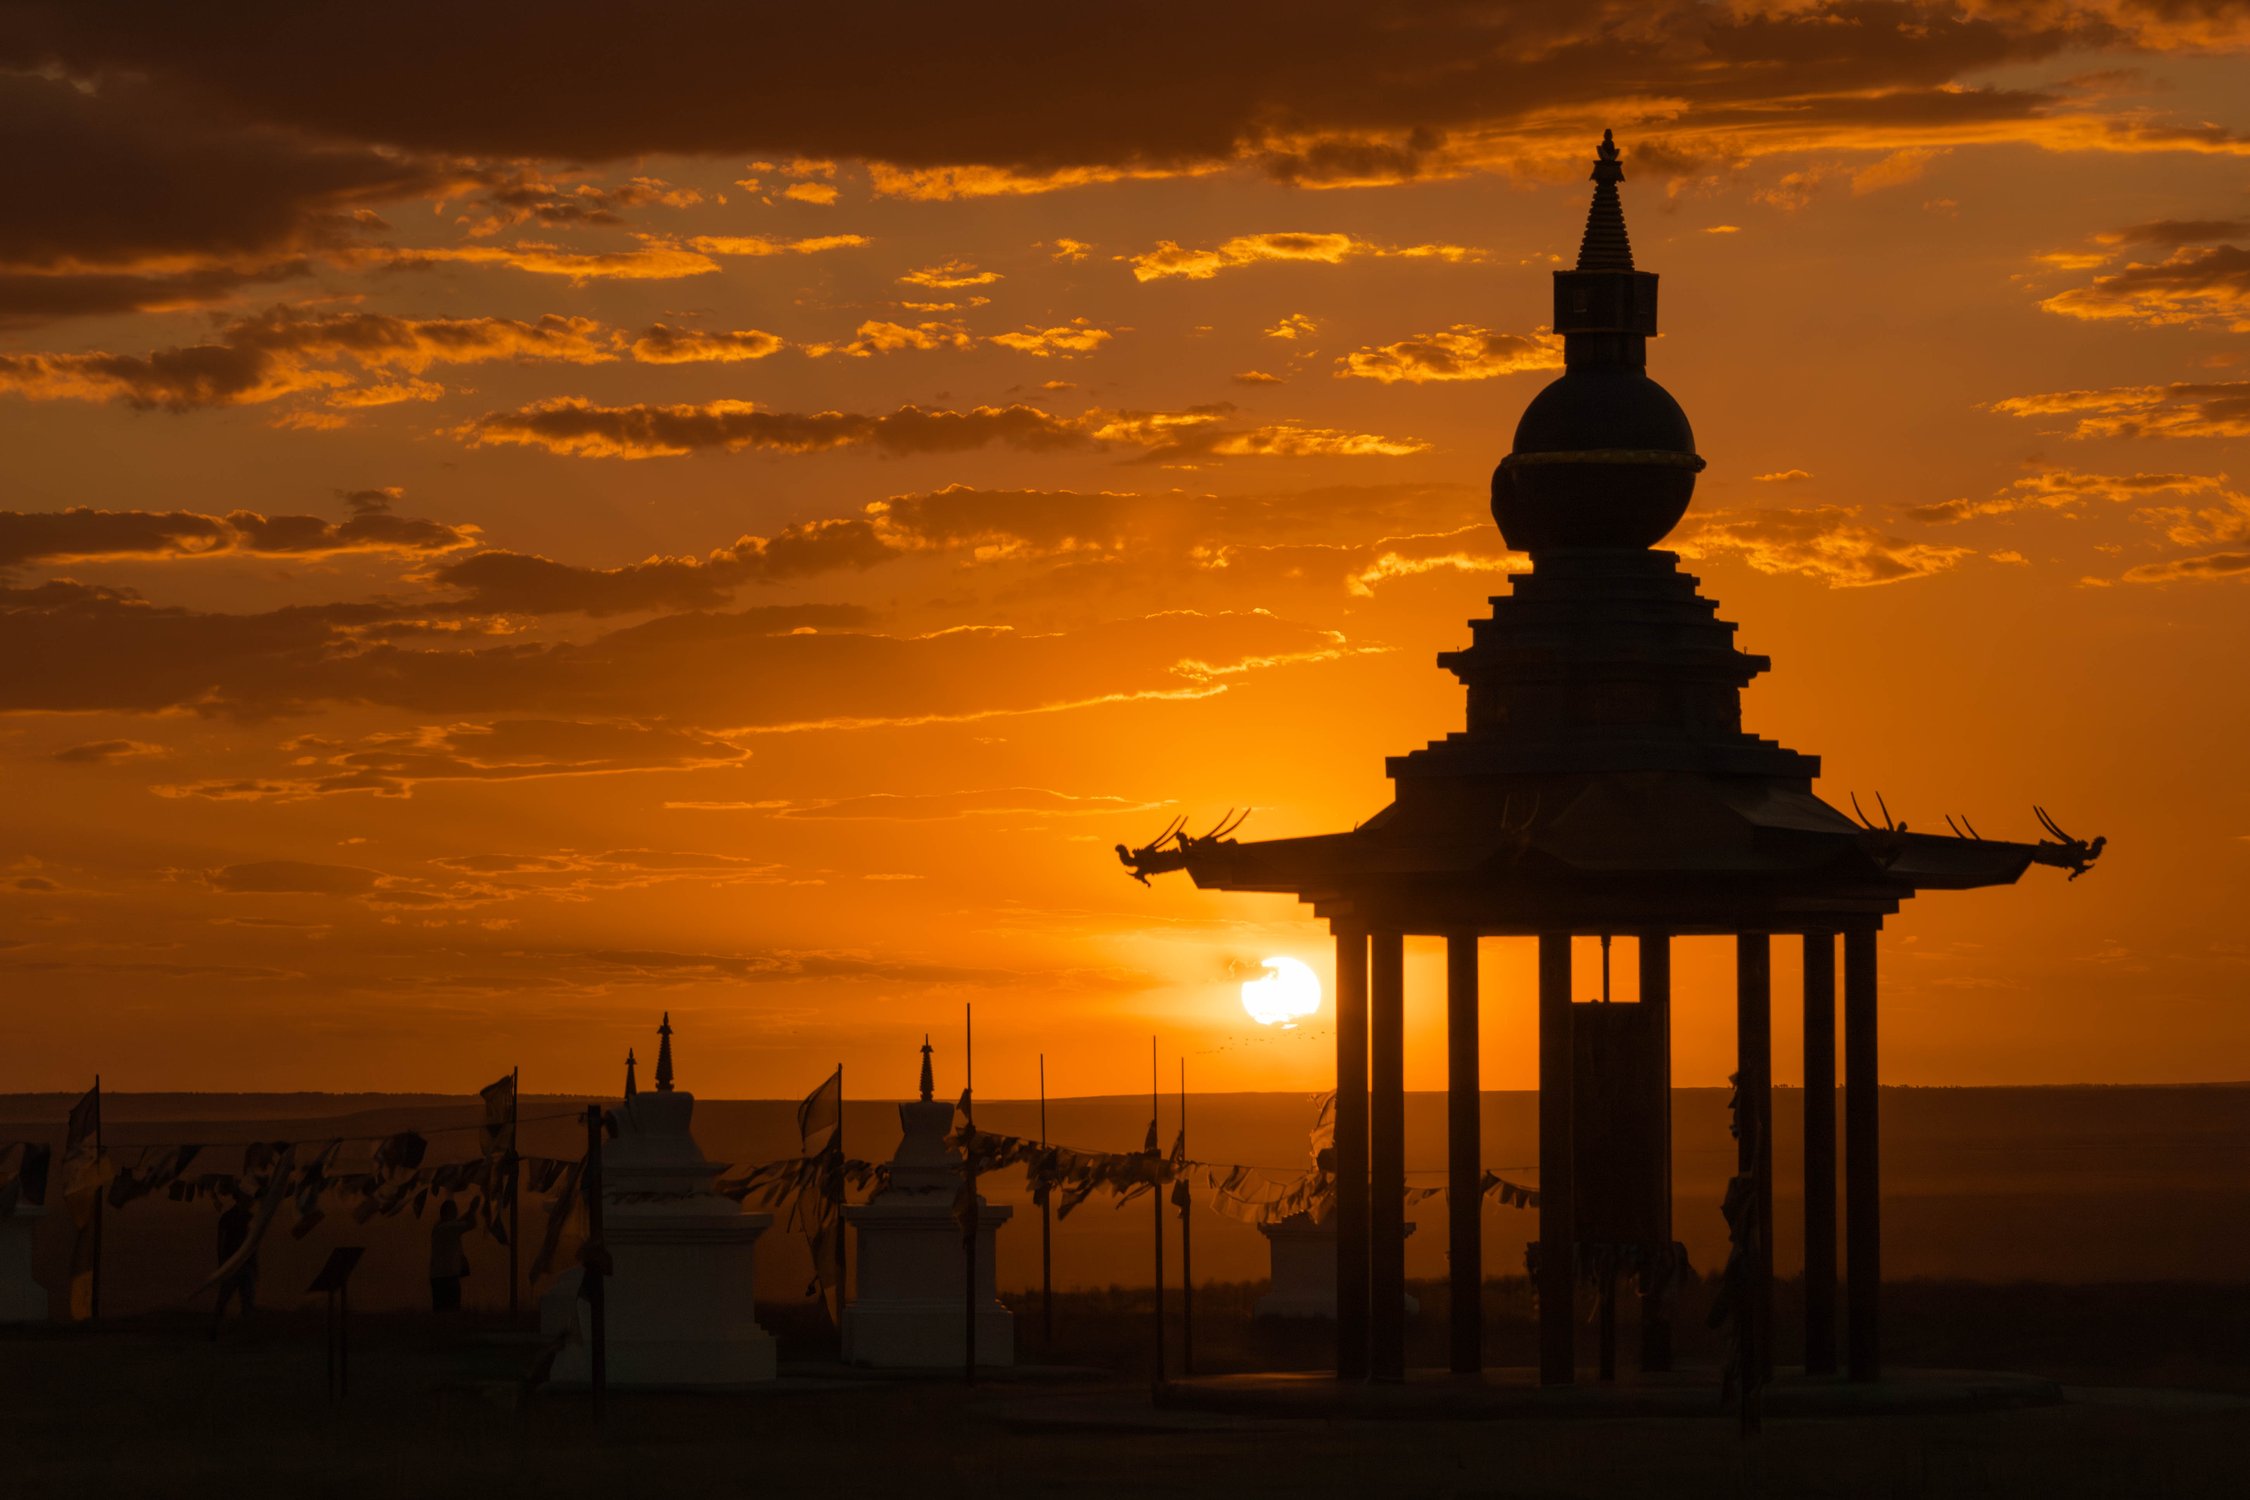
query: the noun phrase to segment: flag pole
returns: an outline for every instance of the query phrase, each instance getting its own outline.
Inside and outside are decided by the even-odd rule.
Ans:
[[[91,1224],[92,1258],[89,1321],[98,1323],[100,1315],[103,1255],[103,1234],[106,1191],[100,1191],[94,1198]],[[97,1175],[103,1152],[101,1079],[97,1072],[94,1079],[94,1112],[93,1125],[94,1159]]]
[[[509,1225],[509,1280],[508,1313],[511,1326],[520,1321],[520,1242],[520,1158],[518,1134],[520,1127],[520,1066],[511,1069],[510,1099],[511,1103],[508,1163]]]
[[[1053,1320],[1052,1313],[1052,1273],[1051,1240],[1052,1221],[1051,1184],[1043,1175],[1041,1190],[1042,1230],[1042,1353],[1051,1357]],[[1039,1056],[1040,1121],[1040,1139],[1042,1174],[1046,1171],[1045,1152],[1048,1145],[1044,1056],[1043,1052]]]
[[[846,1157],[844,1142],[844,1104],[843,1065],[840,1061],[836,1066],[837,1089],[837,1120],[831,1148],[837,1161],[831,1184],[836,1221],[835,1270],[837,1320],[840,1333],[842,1313],[847,1301],[847,1251],[848,1233],[842,1217],[845,1189],[842,1164]]]
[[[1164,1379],[1165,1361],[1164,1273],[1163,1262],[1163,1212],[1165,1195],[1162,1188],[1163,1162],[1158,1125],[1160,1090],[1157,1037],[1151,1036],[1151,1089],[1152,1117],[1148,1142],[1152,1178],[1154,1297],[1154,1356],[1152,1389],[1160,1388]]]
[[[968,1138],[964,1143],[963,1166],[965,1189],[962,1224],[964,1252],[965,1361],[964,1382],[973,1386],[976,1377],[978,1292],[977,1257],[981,1227],[978,1203],[973,1102],[973,1004],[964,1003],[964,1121]]]
[[[1181,1165],[1182,1175],[1174,1190],[1179,1194],[1181,1233],[1181,1262],[1183,1319],[1182,1364],[1183,1377],[1192,1375],[1193,1355],[1192,1288],[1190,1221],[1192,1203],[1184,1160]],[[1187,1108],[1187,1090],[1185,1072],[1185,1054],[1179,1059],[1180,1079],[1180,1137],[1182,1157],[1186,1156]]]

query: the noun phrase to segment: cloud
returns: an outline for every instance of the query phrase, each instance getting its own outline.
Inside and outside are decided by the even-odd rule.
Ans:
[[[563,397],[488,415],[455,430],[455,435],[474,446],[525,445],[572,456],[635,459],[684,455],[701,449],[810,453],[863,445],[890,454],[963,452],[994,443],[1034,452],[1085,446],[1090,439],[1077,423],[1022,404],[955,411],[908,405],[883,415],[834,411],[803,413],[772,411],[747,401],[722,400],[704,404],[601,406],[581,398]]]
[[[0,319],[20,321],[186,305],[214,300],[250,284],[302,275],[310,258],[360,235],[369,206],[402,196],[443,192],[467,175],[423,155],[262,126],[229,112],[197,108],[179,92],[147,76],[109,76],[95,88],[36,65],[0,71],[0,138],[38,144],[0,156]]]
[[[951,290],[988,285],[1002,279],[1001,273],[986,271],[957,259],[906,272],[897,278],[899,282],[937,290]]]
[[[1692,558],[1736,556],[1760,572],[1814,578],[1836,588],[1893,583],[1949,571],[1978,549],[1918,542],[1885,534],[1859,521],[1857,507],[1826,505],[1808,508],[1704,512],[1692,517],[1673,544]]]
[[[748,535],[703,557],[659,557],[610,569],[573,566],[533,555],[501,550],[484,551],[437,568],[430,576],[433,584],[464,593],[460,608],[479,613],[581,613],[597,616],[643,611],[704,608],[726,602],[742,586],[801,578],[844,569],[863,569],[896,555],[866,519],[839,518],[792,525],[770,539]]]
[[[2180,248],[2160,263],[2135,263],[2044,299],[2039,306],[2050,312],[2086,320],[2119,319],[2147,326],[2212,326],[2250,333],[2250,248],[2229,244]]]
[[[442,247],[380,247],[339,253],[330,257],[349,267],[364,269],[411,270],[451,264],[494,267],[567,279],[577,286],[596,280],[650,281],[679,279],[718,272],[721,266],[707,255],[660,236],[637,235],[637,248],[619,251],[581,251],[543,242],[521,242],[508,246],[478,244]]]
[[[1496,332],[1472,324],[1457,324],[1445,331],[1417,336],[1353,352],[1338,359],[1337,375],[1377,380],[1383,383],[1478,380],[1527,371],[1558,369],[1562,366],[1561,340],[1550,335],[1528,336]]]
[[[1171,278],[1207,280],[1226,270],[1270,262],[1305,262],[1331,265],[1358,258],[1396,258],[1435,259],[1451,263],[1484,260],[1485,251],[1451,244],[1382,245],[1344,233],[1272,232],[1232,237],[1213,248],[1187,249],[1172,241],[1160,241],[1154,249],[1129,257],[1135,279],[1142,282]]]
[[[787,819],[905,821],[939,821],[991,815],[1071,816],[1143,811],[1161,804],[1110,795],[1076,795],[1043,788],[1013,787],[936,793],[873,793],[838,799],[786,800],[742,805]],[[667,803],[666,807],[681,807],[685,804]]]
[[[2177,382],[2166,384],[2061,391],[2007,398],[1992,404],[1991,410],[2020,417],[2065,416],[2073,419],[2072,437],[2231,438],[2250,436],[2250,381],[2207,383]]]
[[[1093,409],[1072,419],[1019,403],[958,411],[907,405],[887,414],[779,412],[734,399],[701,404],[606,406],[567,396],[485,416],[452,431],[473,446],[515,444],[581,457],[638,459],[679,456],[701,450],[748,450],[802,454],[865,446],[890,455],[964,452],[994,444],[1029,452],[1053,452],[1098,445],[1142,448],[1150,461],[1183,463],[1233,457],[1401,456],[1426,451],[1430,445],[1417,439],[1283,422],[1242,427],[1231,420],[1234,408],[1223,403],[1174,411]]]
[[[293,801],[337,793],[363,792],[392,797],[409,797],[417,786],[431,782],[491,782],[699,769],[740,764],[751,752],[709,732],[648,724],[547,719],[523,719],[420,727],[371,735],[349,744],[309,736],[285,746],[302,770],[273,779],[203,781],[157,788],[161,795],[223,801]]]
[[[975,343],[973,337],[959,323],[932,321],[910,326],[886,320],[870,320],[859,325],[852,340],[836,344],[806,345],[806,353],[814,357],[836,354],[864,358],[904,351],[931,351],[946,348],[969,348]]]
[[[242,510],[219,516],[191,512],[105,511],[75,506],[60,512],[0,512],[0,570],[34,564],[58,565],[97,560],[161,560],[248,556],[309,559],[355,554],[415,557],[447,553],[476,545],[478,529],[394,514],[398,491],[360,491],[344,497],[352,513],[339,523],[308,515],[268,515]]]
[[[531,321],[493,317],[416,319],[364,312],[313,313],[287,306],[225,324],[212,343],[156,350],[143,356],[99,352],[0,355],[0,389],[33,400],[107,401],[179,412],[209,407],[260,404],[307,392],[342,392],[368,373],[402,371],[414,375],[439,365],[475,364],[503,359],[588,365],[615,359],[613,340],[593,319],[550,315]]]
[[[1253,369],[1234,373],[1229,379],[1234,383],[1248,386],[1267,385],[1277,385],[1287,383],[1284,377],[1260,370]]]
[[[1093,352],[1114,336],[1115,330],[1094,325],[1085,317],[1079,317],[1064,325],[1042,328],[1028,325],[1021,331],[988,336],[986,342],[1016,351],[1044,358],[1053,354],[1072,355]]]
[[[530,222],[549,228],[609,227],[624,224],[626,210],[651,205],[684,209],[701,203],[704,197],[697,189],[677,187],[660,178],[639,175],[611,188],[587,182],[561,186],[526,168],[486,186],[477,199],[482,215],[458,219],[472,236],[483,236]]]
[[[2028,510],[2074,508],[2083,500],[2094,499],[2120,504],[2146,504],[2162,496],[2177,500],[2199,495],[2250,504],[2226,488],[2227,476],[2186,473],[2140,473],[2122,475],[2050,470],[2022,477],[1984,499],[1959,498],[1925,505],[1902,507],[1901,515],[1928,524],[1954,524],[1980,517],[2011,514]]]
[[[1264,337],[1292,341],[1302,338],[1309,338],[1317,332],[1319,324],[1307,314],[1293,313],[1286,316],[1276,324],[1264,331]]]
[[[2250,236],[2250,219],[2176,220],[2168,219],[2145,222],[2093,235],[2095,242],[2106,245],[2147,244],[2169,249],[2191,244],[2222,241]]]
[[[1811,472],[1800,468],[1789,469],[1764,473],[1753,476],[1755,482],[1788,484],[1806,482],[1814,477]]]
[[[2207,555],[2140,564],[2127,568],[2121,577],[2131,583],[2165,583],[2191,581],[2250,580],[2250,552],[2221,552]]]
[[[204,871],[204,880],[212,889],[228,893],[299,894],[330,896],[360,896],[373,890],[384,877],[381,871],[360,867],[287,860],[273,860],[236,864]]]
[[[168,753],[165,746],[127,739],[109,739],[78,744],[55,751],[51,757],[57,763],[75,765],[106,765],[137,758],[159,757]]]
[[[756,329],[718,332],[678,328],[658,322],[639,335],[629,347],[633,358],[641,363],[674,364],[709,362],[741,362],[766,358],[788,347],[785,339]]]
[[[691,249],[702,254],[735,257],[762,257],[817,254],[835,250],[862,247],[872,242],[866,237],[856,234],[836,234],[788,239],[779,239],[763,236],[695,236],[688,243]]]

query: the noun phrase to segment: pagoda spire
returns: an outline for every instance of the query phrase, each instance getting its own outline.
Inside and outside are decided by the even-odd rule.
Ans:
[[[636,1058],[633,1050],[629,1047],[625,1065],[625,1081],[623,1095],[629,1101],[637,1096],[636,1072]]]
[[[1611,131],[1605,129],[1591,176],[1595,188],[1576,265],[1579,270],[1630,270],[1634,268],[1618,187],[1625,178]]]
[[[672,1029],[667,1011],[659,1028],[660,1048],[655,1071],[655,1085],[658,1092],[670,1092],[674,1090],[671,1044]]]
[[[931,1058],[933,1050],[926,1033],[924,1042],[921,1046],[921,1067],[919,1085],[921,1102],[932,1102],[934,1091],[934,1079]]]

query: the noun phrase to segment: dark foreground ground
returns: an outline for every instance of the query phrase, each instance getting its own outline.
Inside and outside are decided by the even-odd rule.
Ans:
[[[1147,1395],[1148,1294],[1074,1294],[1057,1303],[1056,1374],[902,1382],[840,1377],[803,1313],[775,1309],[788,1380],[750,1395],[696,1397],[613,1394],[598,1426],[587,1397],[526,1390],[536,1339],[486,1322],[443,1327],[396,1314],[357,1320],[349,1397],[326,1402],[318,1315],[275,1312],[212,1343],[200,1319],[176,1316],[0,1335],[0,1493],[10,1496],[241,1495],[331,1496],[1268,1494],[1414,1496],[2186,1496],[2239,1494],[2250,1457],[2250,1288],[2169,1286],[2081,1288],[1905,1283],[1887,1289],[1899,1364],[2018,1370],[2062,1380],[2071,1399],[2062,1406],[1975,1415],[1772,1421],[1746,1441],[1730,1420],[1272,1421],[1153,1411]],[[1300,1367],[1328,1357],[1320,1337],[1256,1335],[1241,1314],[1256,1287],[1202,1287],[1196,1300],[1199,1370]],[[1502,1361],[1529,1347],[1520,1283],[1494,1284],[1491,1342]],[[1419,1286],[1418,1357],[1434,1363],[1442,1288]],[[1020,1351],[1038,1353],[1036,1298],[1017,1300]]]

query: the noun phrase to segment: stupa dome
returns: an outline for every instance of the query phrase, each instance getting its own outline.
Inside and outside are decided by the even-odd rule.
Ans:
[[[1695,452],[1692,428],[1679,402],[1644,372],[1646,339],[1656,331],[1656,274],[1634,270],[1617,189],[1623,177],[1616,145],[1606,131],[1593,174],[1595,193],[1577,267],[1555,273],[1555,329],[1565,341],[1565,371],[1534,398],[1519,421],[1512,450],[1493,474],[1493,512],[1508,545],[1532,553],[1558,548],[1645,549],[1660,541],[1684,515],[1703,461]]]

